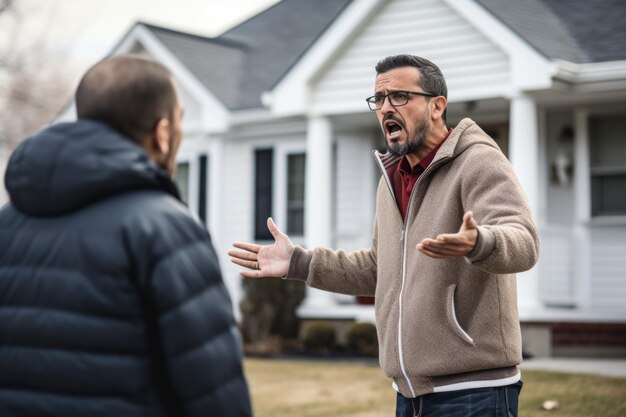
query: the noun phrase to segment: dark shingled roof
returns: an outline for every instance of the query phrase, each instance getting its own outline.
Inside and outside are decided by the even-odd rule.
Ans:
[[[142,23],[229,109],[261,108],[261,94],[271,90],[298,61],[342,12],[352,0],[283,0],[216,38],[202,37]],[[539,52],[551,59],[561,59],[577,63],[598,62],[626,59],[626,0],[475,0],[524,39]]]
[[[626,1],[621,0],[476,0],[544,55],[553,59],[561,59],[577,63],[603,62],[626,59]]]
[[[241,42],[249,46],[245,59],[240,86],[243,92],[239,106],[243,108],[260,106],[260,97],[262,93],[271,89],[293,66],[352,0],[283,0],[261,13],[221,35],[219,39]]]
[[[228,42],[218,39],[206,38],[142,23],[152,31],[155,35],[187,68],[198,80],[202,83],[227,107],[232,108],[237,106],[240,98],[239,82],[243,65],[244,56],[247,51],[244,45],[234,42]]]
[[[297,62],[308,49],[341,13],[352,0],[283,0],[216,38],[206,38],[143,23],[198,79],[230,109],[237,109],[261,107],[261,95],[272,88]]]

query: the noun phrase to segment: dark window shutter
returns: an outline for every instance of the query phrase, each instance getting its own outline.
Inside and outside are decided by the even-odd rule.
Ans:
[[[254,236],[255,240],[271,240],[272,236],[267,227],[266,221],[272,214],[273,157],[273,149],[255,150],[255,200],[254,205],[255,209],[254,214]]]

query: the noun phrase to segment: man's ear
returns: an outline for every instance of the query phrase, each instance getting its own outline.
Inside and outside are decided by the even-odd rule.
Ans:
[[[169,151],[170,143],[170,123],[168,119],[163,118],[158,121],[155,127],[152,144],[154,150],[157,155],[167,155]]]
[[[433,102],[433,106],[431,114],[434,119],[441,119],[447,105],[447,100],[445,97],[441,96],[437,96],[432,99],[431,102]]]

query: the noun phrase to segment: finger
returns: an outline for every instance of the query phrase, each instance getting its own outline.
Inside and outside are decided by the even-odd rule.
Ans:
[[[455,242],[445,242],[429,239],[425,239],[420,243],[424,248],[442,255],[449,256],[460,256],[467,252],[469,247],[465,241]]]
[[[449,247],[460,247],[466,245],[466,241],[462,237],[458,237],[455,235],[451,235],[444,238],[435,240],[433,239],[424,239],[421,243],[428,247],[440,248]]]
[[[258,256],[256,253],[251,252],[247,251],[230,250],[226,253],[230,256],[234,258],[245,260],[249,260],[256,261]]]
[[[473,211],[469,211],[464,214],[463,220],[463,224],[462,229],[473,229],[477,228],[477,224],[473,216]]]
[[[256,270],[258,265],[257,261],[246,260],[238,258],[230,258],[231,262],[240,266],[251,269]]]
[[[450,257],[457,257],[464,253],[464,249],[457,247],[438,247],[430,245],[428,246],[422,246],[424,249],[437,254],[441,256]]]
[[[445,259],[445,257],[435,252],[433,252],[427,249],[420,244],[418,244],[417,247],[418,251],[429,257],[437,259]]]
[[[267,220],[267,226],[270,232],[276,241],[280,239],[278,238],[282,238],[287,236],[280,230],[271,217],[270,216]]]
[[[246,278],[258,279],[261,278],[266,278],[271,277],[259,270],[246,270],[244,271],[240,271],[240,275]]]
[[[463,238],[461,234],[459,233],[456,233],[452,234],[444,234],[437,236],[436,240],[434,240],[434,242],[441,243],[441,242],[450,243],[461,243],[463,242]]]
[[[242,242],[233,242],[232,245],[233,247],[254,253],[258,253],[262,247],[262,246],[259,245]]]

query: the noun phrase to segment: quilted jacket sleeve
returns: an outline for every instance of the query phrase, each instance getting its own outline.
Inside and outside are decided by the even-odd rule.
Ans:
[[[252,416],[247,384],[243,373],[241,341],[233,314],[232,305],[221,275],[217,257],[207,231],[183,210],[174,210],[163,216],[157,224],[150,220],[145,220],[146,227],[134,239],[136,244],[149,252],[139,262],[139,288],[143,293],[147,311],[148,321],[152,321],[155,349],[156,372],[162,374],[162,396],[173,414],[185,416]]]

